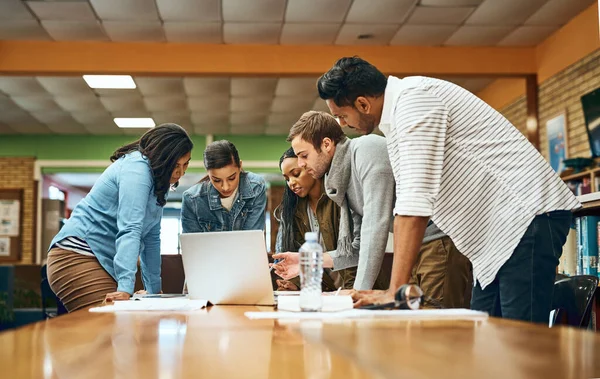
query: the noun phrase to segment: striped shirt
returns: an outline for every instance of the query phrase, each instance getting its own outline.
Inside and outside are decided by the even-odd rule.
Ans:
[[[423,77],[410,77],[402,79],[390,76],[385,90],[383,111],[379,127],[386,137],[389,155],[396,181],[395,215],[430,217],[444,233],[451,237],[456,246],[472,263],[475,278],[483,289],[493,281],[502,265],[508,260],[535,216],[555,210],[571,210],[582,206],[542,156],[514,126],[498,112],[467,90],[446,81]]]
[[[93,252],[87,243],[83,239],[76,237],[71,236],[63,239],[55,244],[57,247],[84,255],[89,256],[94,256]]]

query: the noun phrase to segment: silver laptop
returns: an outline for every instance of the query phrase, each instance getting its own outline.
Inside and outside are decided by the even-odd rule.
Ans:
[[[180,239],[183,263],[189,298],[207,300],[214,304],[257,305],[274,305],[274,296],[270,276],[264,236],[263,231],[258,230],[236,231],[180,234]]]

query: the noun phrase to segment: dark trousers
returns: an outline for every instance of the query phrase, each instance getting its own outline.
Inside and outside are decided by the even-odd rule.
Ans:
[[[532,221],[512,255],[501,268],[493,282],[484,289],[477,283],[473,290],[471,309],[485,311],[492,316],[548,324],[552,301],[556,270],[570,226],[572,215],[570,211],[556,211],[536,216]]]

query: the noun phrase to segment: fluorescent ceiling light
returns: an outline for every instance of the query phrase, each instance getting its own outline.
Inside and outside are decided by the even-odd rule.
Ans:
[[[121,128],[151,128],[155,127],[155,121],[151,118],[114,118],[114,121],[117,126]]]
[[[83,75],[83,78],[86,82],[90,88],[111,89],[135,89],[136,85],[131,76],[129,75]]]

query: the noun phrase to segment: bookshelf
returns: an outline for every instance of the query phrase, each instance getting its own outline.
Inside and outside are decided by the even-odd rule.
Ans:
[[[600,167],[595,167],[590,169],[576,173],[572,173],[572,169],[566,171],[561,174],[561,178],[576,195],[584,195],[600,191]]]

